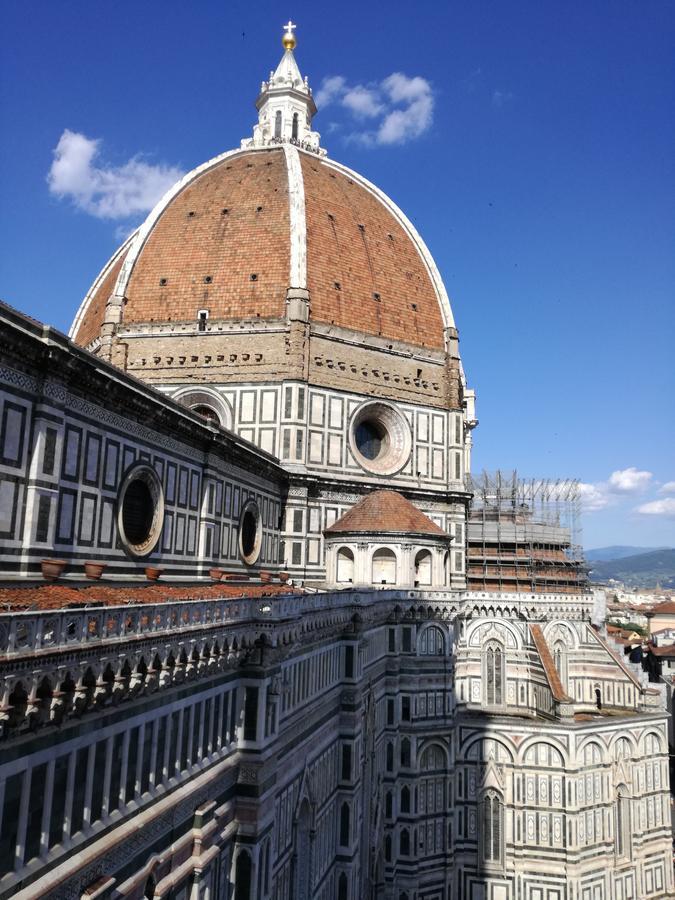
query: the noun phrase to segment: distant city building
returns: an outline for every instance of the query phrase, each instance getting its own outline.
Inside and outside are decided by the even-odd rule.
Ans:
[[[185,175],[106,264],[75,316],[70,339],[4,306],[1,312],[0,495],[0,676],[1,680],[0,898],[170,898],[174,900],[622,900],[673,896],[667,718],[664,696],[604,633],[604,595],[590,592],[567,516],[577,501],[576,485],[470,475],[474,403],[460,360],[456,325],[439,271],[415,228],[393,202],[364,177],[329,159],[312,124],[316,104],[294,58],[294,24],[288,23],[282,61],[261,88],[252,138]]]

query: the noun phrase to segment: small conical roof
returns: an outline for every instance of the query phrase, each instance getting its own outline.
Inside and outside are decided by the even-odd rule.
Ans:
[[[451,538],[444,531],[409,501],[398,492],[390,490],[376,490],[365,496],[338,520],[325,530],[325,534],[348,533],[397,533],[430,535],[436,537]]]

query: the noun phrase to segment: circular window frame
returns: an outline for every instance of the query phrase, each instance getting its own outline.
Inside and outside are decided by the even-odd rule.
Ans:
[[[258,560],[260,556],[262,545],[262,519],[259,506],[255,500],[247,500],[240,513],[238,531],[238,549],[241,560],[248,566],[253,566]],[[252,514],[255,519],[255,533],[251,552],[247,555],[244,551],[243,540],[243,530],[244,520],[247,514]]]
[[[392,405],[381,401],[368,401],[355,410],[349,425],[349,444],[353,457],[363,469],[374,474],[384,476],[392,475],[404,468],[410,458],[412,446],[412,436],[409,424],[401,412]],[[366,421],[372,421],[377,428],[385,430],[388,446],[374,459],[367,458],[359,449],[356,438],[357,428]]]
[[[161,535],[164,519],[164,496],[162,484],[154,469],[146,464],[134,465],[125,475],[118,492],[117,517],[118,535],[123,548],[127,554],[134,558],[143,558],[149,556],[155,548]],[[142,542],[134,542],[129,539],[124,527],[124,502],[127,492],[132,484],[137,481],[142,481],[149,490],[153,503],[153,509],[151,522],[147,537]]]
[[[198,406],[204,406],[210,408],[215,414],[218,421],[213,423],[219,427],[228,430],[232,429],[233,418],[232,409],[228,401],[216,392],[207,388],[198,388],[190,387],[181,389],[172,395],[172,399],[191,411]]]

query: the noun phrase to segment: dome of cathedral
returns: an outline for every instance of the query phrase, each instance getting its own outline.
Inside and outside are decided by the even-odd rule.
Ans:
[[[285,53],[276,71],[264,82],[257,103],[259,118],[252,139],[242,141],[242,148],[225,153],[192,170],[165,195],[143,224],[113,256],[86,295],[69,334],[80,345],[94,349],[104,327],[131,329],[178,323],[188,326],[205,316],[213,320],[284,319],[289,291],[308,291],[310,320],[429,348],[444,349],[446,328],[454,325],[447,295],[433,260],[411,223],[390,199],[360,175],[328,158],[310,124],[316,108],[307,80],[301,76],[293,54],[295,39],[291,31],[284,35]]]
[[[114,292],[123,297],[120,321],[123,325],[168,322],[196,322],[200,310],[207,310],[210,319],[284,318],[288,288],[308,289],[312,320],[424,346],[443,349],[445,328],[452,324],[449,304],[434,262],[413,227],[391,200],[355,172],[316,154],[287,144],[228,152],[193,171],[171,189],[141,227],[112,258],[90,290],[70,331],[76,342],[87,347],[99,337],[109,296]]]

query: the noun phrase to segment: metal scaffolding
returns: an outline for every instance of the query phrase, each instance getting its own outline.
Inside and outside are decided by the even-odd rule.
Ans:
[[[572,479],[521,479],[515,471],[508,473],[500,471],[490,473],[483,471],[480,475],[469,478],[468,486],[474,495],[468,524],[470,575],[486,584],[516,584],[522,590],[529,581],[533,590],[556,589],[574,590],[586,581],[581,544],[579,481]]]

